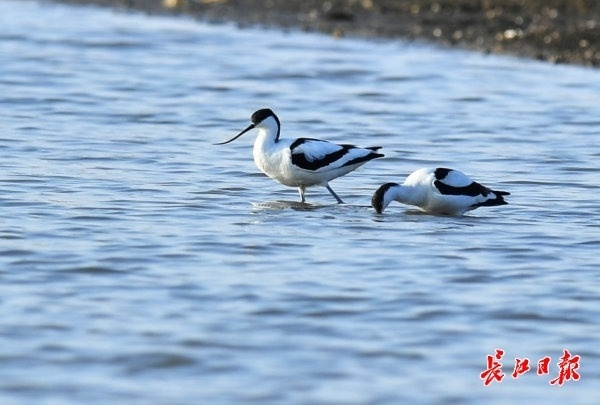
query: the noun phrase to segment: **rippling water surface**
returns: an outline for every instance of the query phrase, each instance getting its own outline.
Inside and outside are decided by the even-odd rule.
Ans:
[[[600,72],[573,66],[559,66],[393,42],[341,40],[316,35],[208,25],[181,18],[153,17],[94,8],[0,0],[0,397],[1,403],[341,403],[508,402],[542,400],[546,403],[595,403],[600,375],[599,324],[600,212]],[[251,157],[252,134],[225,146],[212,146],[246,127],[253,110],[271,106],[283,121],[283,137],[310,136],[341,142],[383,146],[386,156],[331,184],[348,204],[337,205],[325,189],[308,189],[308,205],[299,205],[296,190],[282,186],[257,172]],[[511,192],[508,206],[477,210],[462,218],[432,217],[393,203],[382,217],[369,207],[371,193],[383,182],[401,181],[412,169],[437,165],[458,168],[487,185]],[[580,356],[579,381],[567,380],[562,387],[550,385],[564,349]],[[503,349],[504,379],[485,388],[480,375],[494,349]],[[530,358],[531,371],[515,379],[511,377],[516,358]],[[537,360],[551,356],[549,375],[537,375]]]

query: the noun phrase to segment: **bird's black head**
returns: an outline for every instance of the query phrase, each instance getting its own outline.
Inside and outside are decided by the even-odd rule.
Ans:
[[[266,109],[262,109],[258,110],[252,114],[251,118],[251,122],[255,125],[257,125],[269,117],[274,117],[278,123],[279,121],[277,117],[271,109],[265,108]]]
[[[224,142],[217,143],[214,145],[221,145],[229,143],[235,140],[241,136],[245,133],[257,127],[267,119],[272,116],[275,121],[277,126],[276,142],[279,138],[280,124],[278,117],[274,114],[272,110],[268,109],[260,109],[253,113],[251,117],[251,124],[245,129],[233,138],[229,140]]]
[[[372,197],[372,201],[371,202],[373,207],[378,214],[383,213],[390,201],[386,201],[386,192],[392,187],[399,185],[396,183],[386,183],[379,187],[375,192]]]

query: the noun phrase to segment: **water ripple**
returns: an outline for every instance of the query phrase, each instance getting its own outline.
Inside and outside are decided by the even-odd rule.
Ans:
[[[186,403],[191,401],[225,403],[431,403],[536,400],[594,403],[599,365],[597,287],[599,229],[597,145],[600,81],[595,70],[431,48],[418,44],[340,40],[312,34],[202,24],[185,18],[154,17],[91,7],[78,8],[45,2],[3,0],[0,4],[0,168],[0,294],[2,305],[0,344],[0,403],[76,402]],[[280,186],[253,166],[251,134],[227,146],[212,146],[247,127],[251,113],[262,106],[275,109],[283,122],[282,137],[316,137],[343,143],[383,146],[385,157],[331,183],[347,204],[337,204],[323,187],[307,190],[307,204],[301,204],[296,189]],[[370,208],[371,193],[382,183],[403,180],[411,171],[424,166],[455,166],[489,187],[510,190],[510,206],[476,210],[461,218],[432,216],[396,203],[382,217]],[[505,366],[516,357],[551,357],[554,365],[565,348],[582,356],[581,379],[558,391],[542,380],[504,380],[501,387],[484,388],[479,376],[494,348],[506,349]]]

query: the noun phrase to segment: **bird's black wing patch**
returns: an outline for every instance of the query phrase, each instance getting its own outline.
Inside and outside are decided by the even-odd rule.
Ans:
[[[441,194],[448,195],[461,195],[474,197],[480,195],[487,197],[490,191],[489,189],[476,182],[473,182],[467,186],[459,187],[451,186],[446,184],[439,180],[435,180],[434,184]],[[436,171],[436,179],[437,177],[437,172],[438,168]]]
[[[353,149],[358,149],[355,145],[347,144],[331,144],[328,142],[311,138],[297,138],[290,146],[292,164],[303,169],[308,170],[315,171],[321,168],[326,167],[340,160]],[[307,158],[307,154],[302,151],[296,151],[297,148],[305,143],[311,142],[326,144],[332,146],[332,151],[317,158]],[[343,163],[337,167],[348,166],[368,161],[385,155],[375,152],[379,147],[364,148],[372,151],[364,156],[360,156]]]
[[[496,198],[491,198],[486,200],[486,201],[479,203],[471,205],[471,209],[473,209],[484,206],[493,206],[506,205],[509,203],[504,200],[503,196],[508,195],[510,195],[510,193],[502,191],[490,190]]]
[[[359,157],[351,160],[345,163],[343,166],[347,166],[368,161],[376,158],[383,157],[384,157],[384,155],[380,153],[369,153],[369,154],[362,157]]]
[[[306,157],[305,153],[299,152],[294,153],[294,149],[306,142],[324,142],[320,140],[311,138],[297,138],[290,146],[292,164],[306,170],[315,171],[323,167],[325,167],[342,158],[353,146],[351,145],[338,145],[342,147],[334,152],[324,155],[320,158],[311,160]]]
[[[444,168],[437,168],[434,172],[435,178],[438,180],[442,180],[446,178],[448,174],[452,171],[452,169]]]

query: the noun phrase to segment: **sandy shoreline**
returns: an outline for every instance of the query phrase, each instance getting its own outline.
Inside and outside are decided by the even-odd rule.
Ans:
[[[592,0],[427,0],[354,0],[321,1],[309,0],[57,0],[68,3],[93,4],[140,10],[155,13],[186,13],[204,21],[217,22],[232,21],[244,26],[255,25],[270,27],[290,28],[327,33],[333,35],[378,38],[400,38],[410,40],[421,40],[485,52],[522,56],[557,63],[569,63],[600,67],[600,2]]]

